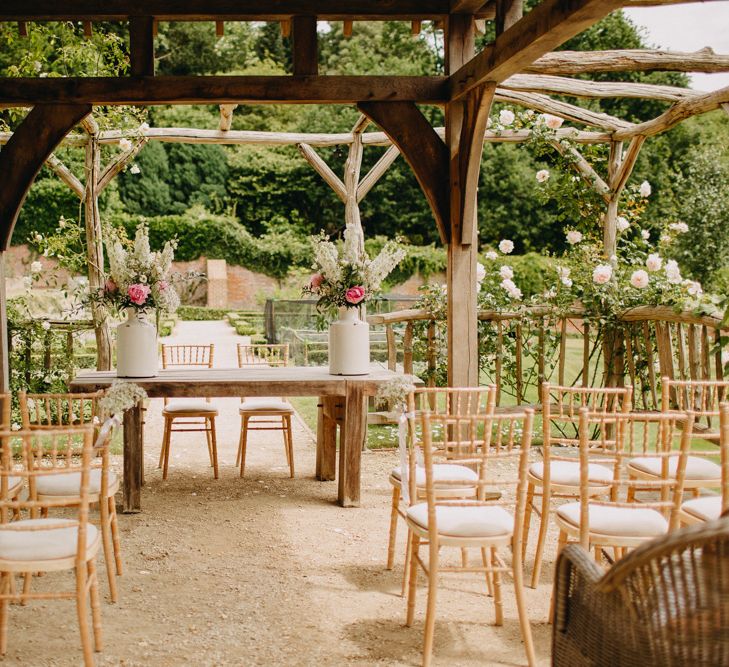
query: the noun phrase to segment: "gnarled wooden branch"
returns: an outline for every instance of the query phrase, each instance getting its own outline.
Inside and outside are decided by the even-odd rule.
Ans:
[[[130,149],[121,153],[107,165],[99,177],[96,191],[98,195],[106,188],[116,175],[117,175],[132,161],[145,145],[147,140],[144,136],[143,138],[137,140]]]
[[[304,158],[315,170],[334,191],[341,200],[346,203],[347,198],[347,194],[345,186],[341,179],[338,177],[312,147],[304,143],[300,143],[296,146]]]
[[[357,187],[357,202],[361,201],[367,194],[400,154],[398,147],[393,145],[389,147],[367,174],[362,178]]]
[[[597,193],[601,195],[606,202],[609,201],[611,189],[581,154],[575,148],[563,146],[559,141],[551,141],[552,144],[561,154],[570,156],[570,162],[582,177]]]
[[[729,55],[716,54],[709,47],[695,52],[682,52],[663,50],[640,49],[593,51],[563,51],[548,53],[523,69],[524,73],[566,75],[594,72],[662,71],[704,72],[708,73],[729,71]]]
[[[232,125],[233,113],[238,104],[221,104],[219,107],[220,114],[219,127],[219,131],[226,132],[230,130]]]
[[[60,179],[81,199],[83,199],[85,192],[84,186],[78,178],[52,153],[46,161],[46,165],[53,170]]]

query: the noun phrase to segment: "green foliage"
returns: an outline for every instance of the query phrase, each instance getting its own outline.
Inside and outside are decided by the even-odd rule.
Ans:
[[[235,330],[238,335],[245,336],[250,336],[255,335],[260,333],[259,328],[255,326],[250,323],[243,320],[238,320],[235,324]]]
[[[176,313],[181,320],[186,321],[202,321],[223,320],[229,312],[227,309],[196,306],[180,306]]]
[[[55,231],[61,218],[78,218],[80,205],[78,197],[63,183],[56,176],[50,176],[46,178],[39,178],[31,187],[21,211],[13,233],[13,240],[19,244],[26,243],[31,233],[36,232],[46,235]]]

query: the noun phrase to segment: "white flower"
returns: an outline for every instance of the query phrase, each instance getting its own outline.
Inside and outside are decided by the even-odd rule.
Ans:
[[[514,243],[510,240],[505,239],[499,242],[499,250],[504,254],[510,254],[514,249]]]
[[[643,181],[640,186],[639,193],[642,198],[646,198],[650,196],[652,192],[651,184],[647,181]]]
[[[654,272],[659,271],[662,266],[662,259],[659,255],[655,253],[650,253],[646,261],[646,266],[650,272]]]
[[[46,320],[42,322],[42,328],[47,331],[48,329],[49,331],[51,327],[50,322],[49,322]]]
[[[583,237],[582,233],[576,230],[569,230],[566,235],[567,242],[572,245],[576,245],[582,241]]]
[[[544,122],[549,129],[557,130],[561,127],[564,121],[561,117],[556,116],[549,114],[543,114],[542,117],[544,120]]]
[[[132,146],[132,141],[127,138],[122,138],[119,142],[119,148],[123,151],[127,151],[131,150]]]
[[[666,277],[669,283],[675,284],[679,284],[682,280],[679,267],[675,260],[668,260],[665,265],[665,271]]]
[[[641,230],[641,236],[643,240],[649,240],[650,236],[650,232],[651,231],[643,229],[645,230]]]
[[[547,181],[548,180],[550,176],[550,172],[546,169],[541,169],[543,170],[539,170],[536,174],[536,179],[539,183],[543,183]]]
[[[623,232],[629,228],[630,224],[628,220],[624,216],[619,216],[616,221],[616,226],[618,231]]]
[[[30,268],[32,273],[39,273],[41,272],[43,267],[41,262],[39,261],[34,261],[33,263],[32,261]]]
[[[494,260],[498,258],[498,254],[495,251],[491,250],[487,252],[486,251],[485,257],[490,260]]]
[[[17,431],[21,430],[21,428],[20,424],[16,423],[13,423],[11,427],[12,432],[13,431]]]
[[[603,264],[596,267],[593,272],[593,282],[599,285],[606,284],[611,279],[613,270],[611,265],[607,264]]]
[[[139,130],[143,133],[149,130],[150,128],[149,124],[145,122],[143,122],[140,126]]]
[[[501,278],[505,280],[505,279],[509,279],[509,280],[513,279],[514,275],[512,268],[507,265],[501,267],[499,273]]]
[[[659,243],[667,244],[671,243],[672,239],[670,235],[668,234],[662,234],[659,239]]]
[[[144,285],[145,283],[146,285],[148,281],[147,276],[143,275],[140,275],[139,278],[139,282]]]
[[[688,225],[684,222],[676,222],[678,223],[673,223],[669,225],[669,229],[677,233],[688,233],[689,229]]]
[[[567,278],[569,277],[571,273],[571,269],[567,267],[557,266],[556,269],[559,278],[562,279]]]
[[[695,297],[699,297],[703,294],[703,290],[701,285],[699,282],[688,280],[684,281],[687,287],[688,294]]]
[[[43,237],[42,234],[38,233],[37,232],[34,236],[34,240],[38,243],[39,243],[43,241]]]
[[[141,171],[139,166],[135,163],[130,167],[130,173],[135,175],[140,173]]]
[[[477,283],[481,283],[485,279],[486,275],[486,270],[483,264],[477,261],[476,268],[476,279]]]
[[[502,125],[509,126],[515,121],[515,114],[511,110],[505,109],[500,111],[499,116],[499,121]]]
[[[33,281],[31,277],[27,276],[23,278],[23,284],[26,289],[30,289],[32,285]]]
[[[502,288],[507,291],[508,295],[513,299],[522,299],[522,292],[515,284],[511,279],[504,279],[501,284]]]
[[[62,215],[60,219],[59,218],[58,227],[60,228],[64,228],[66,225],[67,224],[65,219]]]
[[[562,278],[561,281],[564,286],[569,288],[572,287],[573,283],[572,279],[568,278]]]
[[[644,269],[640,269],[633,272],[631,276],[630,281],[631,285],[636,288],[643,289],[647,287],[649,283],[649,275]]]

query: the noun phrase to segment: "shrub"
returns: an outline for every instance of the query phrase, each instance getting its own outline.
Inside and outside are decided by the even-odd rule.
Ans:
[[[226,309],[218,308],[213,308],[197,306],[180,306],[177,311],[177,315],[183,320],[190,321],[202,321],[223,320],[228,312]]]

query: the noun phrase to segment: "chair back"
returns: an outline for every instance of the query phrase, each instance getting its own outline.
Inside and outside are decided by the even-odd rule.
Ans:
[[[196,367],[213,368],[214,344],[162,344],[162,363],[163,369],[178,367]]]
[[[8,393],[0,393],[0,429],[10,429],[11,425],[12,394]]]
[[[691,429],[694,419],[694,413],[633,413],[595,414],[588,408],[581,408],[579,412],[580,510],[580,543],[585,549],[589,549],[589,506],[608,506],[635,509],[656,509],[667,519],[670,531],[677,527],[685,480],[686,463],[690,447]],[[624,469],[632,454],[626,446],[634,439],[633,432],[639,428],[651,441],[645,446],[651,457],[660,459],[660,475],[653,480],[641,479],[629,479]],[[613,481],[590,479],[590,464],[596,464],[613,469]],[[631,492],[646,491],[650,494],[638,502],[628,502]],[[609,499],[595,499],[596,493],[602,487]],[[677,436],[681,440],[678,451],[673,447]],[[676,460],[676,467],[671,466],[672,460]],[[614,437],[607,434],[614,431]]]
[[[83,559],[86,552],[86,538],[88,522],[90,473],[94,454],[94,429],[90,426],[80,427],[57,427],[36,431],[26,430],[16,431],[0,430],[0,531],[26,530],[31,531],[37,529],[33,524],[25,526],[23,522],[13,522],[12,517],[22,511],[28,511],[31,519],[38,518],[43,510],[58,507],[77,507],[76,521],[60,519],[52,527],[58,529],[78,525],[77,559]],[[68,498],[38,497],[37,482],[39,478],[55,475],[67,475],[76,472],[80,477],[79,495],[72,502]],[[27,493],[22,493],[13,499],[8,496],[8,489],[17,478],[22,479],[27,487]]]
[[[476,468],[479,479],[470,483],[475,488],[475,500],[453,499],[442,496],[441,489],[450,485],[462,488],[470,484],[462,478],[452,479],[439,475],[436,482],[433,469],[434,455],[438,450],[437,442],[433,438],[434,433],[446,431],[452,417],[446,413],[438,413],[424,410],[421,415],[422,432],[423,464],[425,471],[425,494],[428,505],[428,526],[431,543],[438,541],[437,506],[507,506],[513,511],[514,527],[508,539],[512,546],[514,555],[521,559],[524,514],[526,506],[527,475],[533,427],[534,412],[531,408],[519,412],[460,415],[459,420],[469,422],[468,432],[471,439],[468,445],[451,449],[449,462]],[[514,467],[518,473],[514,477]]]
[[[29,394],[25,392],[19,392],[19,403],[23,430],[41,430],[54,429],[58,427],[80,427],[88,425],[98,425],[98,400],[104,396],[104,391],[89,393],[75,393]]]
[[[674,380],[668,377],[662,377],[662,411],[676,410],[682,412],[689,410],[695,412],[694,435],[707,440],[719,442],[720,436],[719,404],[727,399],[729,392],[729,381],[723,380]]]
[[[277,344],[242,344],[238,343],[237,348],[238,367],[242,368],[259,366],[276,367],[287,366],[289,358],[289,343]]]

